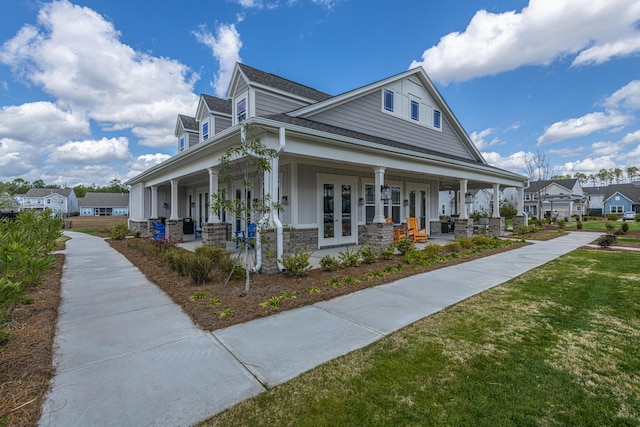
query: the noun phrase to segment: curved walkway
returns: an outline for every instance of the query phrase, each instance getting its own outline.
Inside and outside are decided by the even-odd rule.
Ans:
[[[367,345],[396,330],[459,301],[499,284],[595,240],[601,234],[577,232],[546,242],[540,242],[504,253],[421,274],[324,302],[208,333],[197,328],[183,311],[136,268],[102,239],[79,233],[67,232],[66,262],[62,279],[62,303],[57,324],[55,366],[57,370],[44,406],[40,426],[187,426],[203,420],[270,387],[284,382],[317,365]]]

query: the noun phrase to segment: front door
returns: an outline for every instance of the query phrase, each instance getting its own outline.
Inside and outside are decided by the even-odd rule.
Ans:
[[[332,177],[319,180],[319,194],[321,199],[319,204],[320,210],[319,238],[320,246],[325,246],[342,245],[356,243],[357,237],[357,220],[355,217],[356,212],[354,208],[355,192],[356,184],[355,179],[349,177],[343,178],[334,178]]]

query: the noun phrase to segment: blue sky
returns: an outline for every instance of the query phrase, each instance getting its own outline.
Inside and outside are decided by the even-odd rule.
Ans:
[[[523,174],[523,158],[539,151],[547,155],[554,174],[596,173],[601,169],[640,167],[640,4],[635,0],[533,0],[529,1],[463,0],[448,1],[410,0],[399,2],[376,0],[225,0],[139,1],[85,0],[69,1],[3,0],[0,4],[0,182],[20,178],[64,185],[107,185],[114,177],[123,181],[176,153],[174,130],[177,114],[193,115],[200,92],[224,97],[232,67],[238,61],[335,95],[419,66],[424,67],[489,164]]]

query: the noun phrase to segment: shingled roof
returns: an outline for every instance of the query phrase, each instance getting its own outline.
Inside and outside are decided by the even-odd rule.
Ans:
[[[187,116],[185,115],[179,114],[178,117],[182,124],[184,129],[198,132],[199,128],[198,123],[194,117]]]
[[[109,193],[91,192],[87,192],[84,198],[79,198],[79,207],[122,207],[129,206],[129,193]]]
[[[625,184],[612,184],[607,187],[604,196],[604,201],[610,198],[617,193],[618,193],[627,198],[633,203],[637,203],[640,202],[640,186],[636,185],[633,183],[629,183]]]
[[[238,62],[238,67],[250,81],[266,86],[270,87],[297,95],[301,97],[317,101],[322,101],[332,97],[332,95],[322,92],[312,88],[272,74],[254,68]]]
[[[530,193],[534,192],[538,192],[545,188],[554,183],[563,187],[571,191],[574,187],[578,179],[560,179],[556,180],[549,180],[531,181],[529,187],[524,191]]]
[[[48,196],[52,194],[57,194],[61,195],[65,197],[69,197],[73,189],[67,189],[45,188],[30,188],[24,196],[25,197],[44,197]]]
[[[231,114],[232,112],[231,99],[224,99],[205,94],[201,94],[202,97],[211,111],[218,112],[225,114]]]

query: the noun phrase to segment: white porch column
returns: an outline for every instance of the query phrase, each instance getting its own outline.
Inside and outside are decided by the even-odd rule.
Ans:
[[[499,194],[499,184],[493,184],[493,212],[492,217],[494,218],[498,218],[500,217]]]
[[[170,180],[171,186],[171,209],[170,220],[179,220],[178,209],[178,184],[179,180],[177,179]]]
[[[517,187],[517,212],[516,216],[523,216],[524,214],[523,204],[524,202],[524,188],[522,187]]]
[[[384,184],[384,173],[386,168],[382,167],[374,167],[375,185],[375,208],[373,222],[376,223],[385,223],[384,206],[381,197],[382,196],[381,189]]]
[[[466,199],[467,187],[468,179],[460,179],[459,204],[459,219],[468,219],[467,212]]]
[[[209,197],[211,197],[218,194],[219,188],[219,172],[212,167],[207,169],[209,173]],[[220,219],[217,211],[213,209],[213,204],[209,201],[208,223],[219,223]]]
[[[152,185],[154,186],[151,186],[151,218],[153,219],[157,219],[158,217],[158,203],[157,192],[158,188],[156,185]]]

